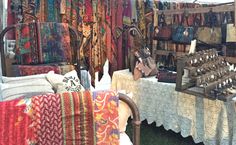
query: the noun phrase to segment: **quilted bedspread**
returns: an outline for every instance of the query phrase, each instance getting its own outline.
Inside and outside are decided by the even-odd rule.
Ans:
[[[112,91],[104,91],[92,92],[86,91],[84,92],[77,92],[58,94],[50,94],[37,96],[4,102],[0,102],[0,145],[119,145],[118,114],[118,99],[117,94]]]

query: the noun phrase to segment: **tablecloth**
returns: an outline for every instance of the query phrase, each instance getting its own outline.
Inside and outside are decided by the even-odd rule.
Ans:
[[[140,112],[141,120],[147,119],[148,123],[156,122],[156,126],[160,126],[163,125],[166,130],[171,130],[177,133],[180,132],[183,137],[192,136],[195,143],[203,142],[206,145],[236,145],[236,123],[235,102],[225,102],[217,100],[210,100],[206,98],[203,98],[178,92],[175,91],[175,84],[158,82],[155,77],[142,78],[135,82],[131,73],[127,69],[114,72],[112,79],[112,85],[111,87],[117,91],[122,90],[126,90],[126,93],[133,93],[133,99],[136,103],[138,107]]]

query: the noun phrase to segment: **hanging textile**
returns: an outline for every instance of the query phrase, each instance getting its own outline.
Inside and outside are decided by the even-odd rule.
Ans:
[[[146,36],[146,30],[145,15],[145,8],[144,1],[142,0],[138,0],[138,4],[137,8],[138,6],[137,12],[138,10],[138,24],[139,28],[145,38]]]
[[[16,38],[16,60],[18,64],[35,64],[39,63],[38,52],[38,43],[36,29],[36,23],[27,23],[29,24],[24,23],[23,24],[19,24],[17,25],[15,30],[16,30],[15,36]]]
[[[124,59],[123,57],[122,42],[122,35],[121,35],[117,38],[116,42],[117,40],[117,69],[119,70],[123,69],[123,63]],[[122,28],[123,30],[123,14],[122,16],[123,12],[123,0],[117,0],[117,15],[116,17],[117,21],[116,19],[117,24],[116,24],[118,28]],[[113,34],[116,33],[120,33],[118,32],[117,32],[117,28],[114,32],[113,30]],[[116,34],[114,35],[118,35],[120,34]]]
[[[111,38],[112,40],[111,25],[111,0],[107,0],[105,4],[105,17],[106,17],[105,21],[105,25],[106,39],[106,55],[110,63],[112,62],[113,58],[112,48],[111,41],[112,41]]]
[[[112,77],[112,75],[113,71],[117,70],[118,66],[117,57],[117,47],[116,42],[114,37],[115,35],[115,30],[117,22],[116,19],[117,21],[117,16],[119,13],[117,9],[117,1],[110,0],[112,1],[110,1],[111,17],[111,37],[112,35],[111,42],[111,47],[112,59],[109,66],[109,72]]]
[[[39,53],[40,58],[39,58],[41,63],[63,62],[72,62],[72,54],[70,42],[70,37],[68,24],[64,23],[55,23],[51,22],[53,23],[39,23],[38,27],[39,29],[39,49],[40,55]]]

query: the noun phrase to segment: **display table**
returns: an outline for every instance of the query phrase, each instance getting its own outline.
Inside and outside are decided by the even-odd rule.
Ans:
[[[206,145],[236,145],[236,123],[235,102],[224,102],[217,100],[211,100],[190,95],[178,92],[175,91],[175,84],[165,83],[158,82],[155,77],[143,78],[139,79],[138,81],[134,81],[131,73],[127,70],[117,71],[113,73],[112,82],[112,89],[118,90],[126,90],[126,93],[133,93],[133,99],[137,104],[140,111],[141,119],[143,120],[147,119],[148,123],[156,122],[156,125],[159,126],[163,125],[166,130],[172,129],[175,132],[180,132],[183,137],[192,136],[195,143],[203,142]]]

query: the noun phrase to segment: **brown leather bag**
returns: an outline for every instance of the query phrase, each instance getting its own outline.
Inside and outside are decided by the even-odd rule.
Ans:
[[[164,14],[162,14],[160,19],[159,26],[154,28],[154,32],[153,37],[154,40],[170,40],[171,38],[172,30],[171,26],[167,25],[165,21],[165,17]]]
[[[142,77],[154,76],[158,73],[157,66],[154,59],[151,57],[150,50],[148,48],[144,48],[134,53],[138,60],[137,62],[136,60],[136,64],[134,70],[134,80],[137,80]],[[142,75],[139,74],[141,73]]]

